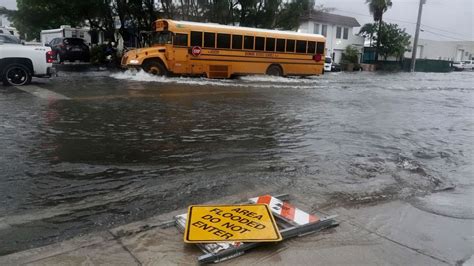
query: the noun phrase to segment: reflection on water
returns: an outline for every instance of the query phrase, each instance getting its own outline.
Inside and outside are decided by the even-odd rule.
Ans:
[[[165,78],[127,72],[110,75],[106,72],[85,78],[84,74],[64,75],[41,86],[73,98],[65,101],[46,101],[27,94],[6,92],[0,94],[0,145],[4,147],[0,162],[4,168],[0,180],[0,254],[54,241],[78,234],[146,217],[228,195],[251,191],[298,194],[316,207],[397,198],[406,198],[454,186],[473,185],[466,173],[472,173],[473,145],[474,73],[424,74],[396,74],[384,75],[367,73],[345,74],[341,73],[309,78],[242,77],[234,80],[212,80],[196,78]]]

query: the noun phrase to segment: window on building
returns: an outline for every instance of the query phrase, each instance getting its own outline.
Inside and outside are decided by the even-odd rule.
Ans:
[[[232,35],[232,49],[242,49],[242,40],[243,36],[241,35]]]
[[[276,47],[276,51],[280,52],[284,52],[285,50],[285,39],[277,39]]]
[[[306,46],[307,42],[305,41],[299,41],[299,39],[296,43],[296,52],[299,53],[306,53]]]
[[[265,38],[263,37],[256,37],[255,40],[255,50],[258,50],[263,51],[264,49],[265,42]]]
[[[244,39],[244,49],[253,50],[254,48],[254,37],[252,36],[245,36]]]
[[[295,50],[295,40],[287,40],[286,52],[294,52]]]
[[[176,46],[187,46],[188,40],[188,35],[186,34],[184,34],[176,33],[173,39],[173,44]]]
[[[215,48],[215,33],[211,33],[205,32],[204,35],[204,47],[213,48]]]
[[[217,34],[217,48],[221,48],[228,49],[230,48],[230,38],[231,40],[230,34]]]
[[[337,27],[336,30],[336,39],[341,39],[342,35],[342,29],[341,27]]]
[[[266,45],[265,50],[268,51],[273,51],[271,52],[275,51],[275,38],[266,38]]]
[[[317,43],[313,41],[309,41],[308,44],[307,53],[312,54],[316,53],[315,52],[316,44]]]
[[[326,37],[327,37],[327,25],[322,25],[322,27],[321,34]]]
[[[315,34],[320,34],[320,24],[316,23],[314,23],[314,27],[313,32]]]
[[[202,32],[198,32],[192,31],[191,34],[191,46],[202,46]]]
[[[350,28],[345,27],[343,33],[343,39],[347,39],[346,40],[348,39],[349,29]]]

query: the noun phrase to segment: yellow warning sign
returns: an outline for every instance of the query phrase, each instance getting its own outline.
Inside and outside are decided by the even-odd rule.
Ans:
[[[236,241],[245,242],[264,242],[281,241],[282,239],[274,218],[271,212],[266,204],[250,204],[248,205],[219,205],[213,206],[197,205],[189,207],[184,237],[184,241],[188,243],[230,242]]]

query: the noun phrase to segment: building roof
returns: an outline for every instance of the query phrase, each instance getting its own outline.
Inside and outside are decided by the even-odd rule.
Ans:
[[[308,16],[303,17],[302,20],[305,21],[311,21],[337,25],[353,27],[359,27],[361,26],[357,20],[353,17],[351,17],[339,15],[323,12],[318,11],[314,11]]]

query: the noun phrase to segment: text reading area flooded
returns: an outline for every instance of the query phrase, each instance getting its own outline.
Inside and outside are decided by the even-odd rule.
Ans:
[[[232,80],[211,80],[195,78],[164,78],[129,72],[114,74],[102,74],[63,74],[53,80],[35,85],[68,96],[67,100],[42,99],[27,93],[9,90],[0,93],[0,166],[0,255],[53,242],[82,233],[90,232],[233,194],[257,195],[263,193],[289,193],[306,202],[314,209],[334,206],[416,196],[456,186],[455,190],[473,195],[474,109],[474,72],[440,74],[428,73],[407,74],[339,73],[304,79],[260,77],[244,77]],[[454,210],[457,218],[472,217],[472,206]],[[437,208],[418,200],[414,205],[435,212]],[[444,215],[451,215],[449,206],[442,210]]]

